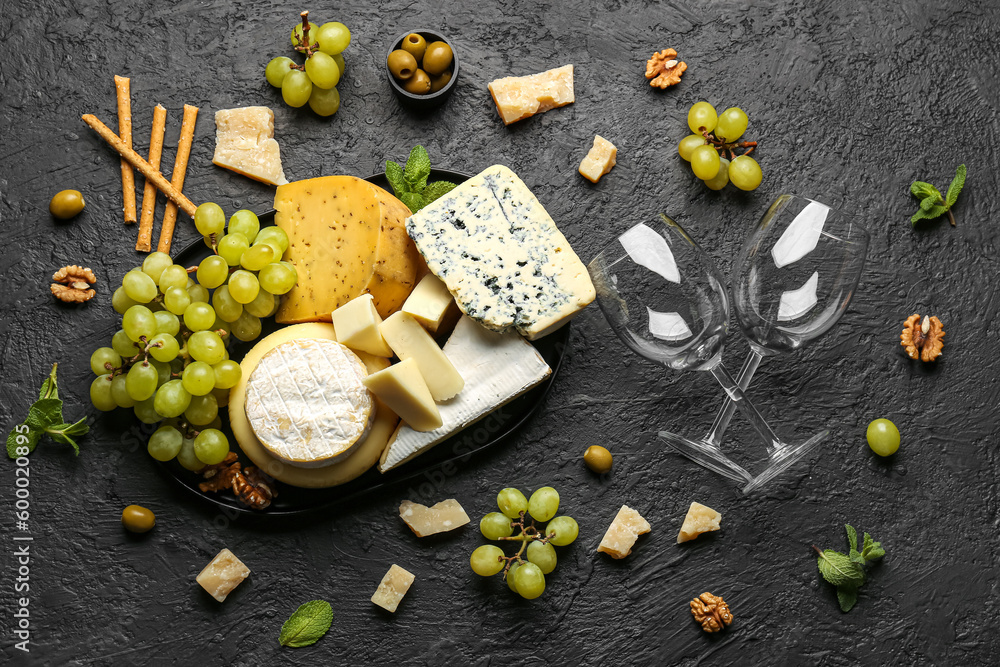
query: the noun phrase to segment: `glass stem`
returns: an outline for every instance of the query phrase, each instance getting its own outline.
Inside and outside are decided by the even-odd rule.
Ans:
[[[727,396],[717,415],[709,433],[705,439],[709,444],[719,447],[722,441],[725,432],[737,408],[736,403]],[[764,356],[752,348],[737,378],[737,382],[741,390],[745,391],[749,385]]]
[[[743,391],[720,362],[709,370],[726,392],[743,415],[749,421],[765,444],[769,455],[772,455],[782,447],[782,443],[757,410],[745,395]]]

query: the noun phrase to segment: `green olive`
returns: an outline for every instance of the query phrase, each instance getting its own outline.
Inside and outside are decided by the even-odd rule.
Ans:
[[[417,33],[412,33],[404,37],[401,48],[411,54],[418,61],[422,59],[424,55],[427,43],[424,37]]]
[[[403,80],[409,80],[417,69],[417,62],[413,55],[408,52],[401,49],[397,49],[390,53],[387,60],[387,65],[391,73],[396,79]]]
[[[427,45],[426,50],[423,56],[422,68],[429,74],[434,75],[438,75],[442,73],[451,66],[453,58],[453,53],[451,47],[446,43],[442,41],[436,41]]]
[[[82,193],[76,190],[63,190],[58,193],[51,199],[49,207],[50,213],[57,218],[66,220],[72,218],[80,213],[85,208],[85,203]]]
[[[584,462],[594,473],[603,474],[609,472],[612,466],[612,455],[607,449],[599,445],[591,445],[586,451],[584,455]]]
[[[147,532],[153,528],[155,524],[155,517],[152,511],[137,505],[129,505],[122,511],[122,523],[125,528],[131,532],[136,533],[143,533]]]
[[[417,69],[409,79],[403,84],[403,88],[408,92],[415,94],[424,94],[429,92],[431,88],[431,82],[429,77],[425,71],[421,69]]]
[[[450,81],[452,77],[452,73],[450,70],[438,75],[431,77],[431,93],[437,92],[446,86]]]

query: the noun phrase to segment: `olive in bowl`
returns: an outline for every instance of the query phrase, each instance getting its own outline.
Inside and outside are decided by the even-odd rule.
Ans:
[[[386,56],[386,71],[391,88],[403,105],[416,110],[430,109],[443,103],[450,95],[457,81],[459,65],[450,41],[444,36],[432,30],[419,29],[405,32],[392,41]]]

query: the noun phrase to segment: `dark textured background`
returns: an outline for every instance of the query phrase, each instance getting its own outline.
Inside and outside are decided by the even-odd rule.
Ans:
[[[352,2],[309,5],[316,23],[341,19],[353,30],[341,110],[331,121],[285,107],[263,78],[263,66],[273,55],[290,55],[288,36],[299,7],[279,1],[1,1],[0,10],[0,283],[2,287],[0,423],[6,432],[22,419],[49,365],[58,360],[67,416],[95,416],[79,457],[48,440],[31,456],[32,642],[28,658],[13,649],[13,464],[0,464],[2,654],[13,664],[583,664],[976,665],[997,663],[998,537],[996,217],[1000,11],[988,0],[721,2]],[[78,117],[89,111],[115,127],[115,73],[131,76],[136,144],[145,153],[154,103],[169,108],[164,164],[172,165],[184,102],[202,107],[185,192],[194,200],[265,210],[272,190],[212,165],[215,110],[258,103],[273,107],[286,173],[293,180],[340,172],[367,176],[422,142],[437,165],[473,173],[497,161],[513,167],[540,198],[586,262],[609,237],[663,210],[673,215],[728,269],[741,241],[775,194],[793,192],[852,207],[873,234],[869,266],[849,313],[833,331],[802,354],[766,361],[751,391],[780,431],[800,437],[827,424],[835,432],[814,463],[762,497],[744,498],[732,485],[642,439],[644,432],[664,428],[698,434],[708,427],[721,396],[711,377],[665,371],[626,353],[593,306],[575,320],[567,364],[538,414],[515,439],[432,484],[425,502],[456,497],[477,521],[501,487],[555,485],[581,526],[581,539],[566,549],[543,597],[531,603],[512,596],[500,580],[481,580],[468,571],[467,554],[484,540],[473,525],[437,539],[417,540],[395,515],[405,489],[301,524],[256,525],[183,495],[155,470],[131,417],[94,414],[87,401],[88,354],[118,328],[109,297],[125,271],[137,262],[133,229],[121,225],[118,158]],[[675,154],[689,104],[700,99],[747,109],[765,180],[755,193],[705,190]],[[463,64],[458,88],[446,107],[423,117],[406,112],[392,98],[380,68],[388,39],[418,25],[450,34]],[[531,73],[574,62],[577,103],[504,128],[485,86],[499,76]],[[887,550],[851,614],[840,613],[832,588],[819,580],[810,543],[843,550],[845,520],[880,539]],[[951,229],[944,220],[911,229],[909,183],[917,177],[944,187],[963,160],[970,174]],[[334,628],[311,649],[278,649],[278,627],[299,603],[319,596],[335,605]],[[948,331],[944,357],[932,366],[910,362],[897,342],[902,320],[912,312],[938,314]],[[221,606],[194,584],[194,575],[225,545],[244,560],[254,574]],[[593,550],[622,503],[637,508],[654,527],[628,559],[617,563]],[[51,272],[70,262],[92,267],[99,278],[97,298],[83,306],[60,306],[47,291]],[[693,625],[686,601],[706,589],[726,597],[737,619],[727,633],[710,638]],[[690,66],[681,84],[666,92],[652,90],[641,75],[650,52],[672,46]],[[722,511],[723,531],[681,547],[674,543],[679,523],[692,499]],[[368,599],[393,561],[418,577],[395,616],[374,607]],[[619,146],[619,165],[595,187],[575,172],[596,132]],[[864,442],[864,426],[875,417],[890,417],[902,430],[902,450],[889,461],[873,456]],[[47,200],[63,187],[82,190],[90,203],[78,219],[60,224],[47,215]],[[154,509],[159,525],[144,538],[123,532],[119,512],[129,502]],[[604,442],[616,455],[613,473],[601,480],[584,469],[580,454],[591,443]],[[737,419],[728,446],[748,457],[762,452]],[[197,237],[182,214],[175,248]],[[726,362],[734,372],[747,346],[734,341]]]

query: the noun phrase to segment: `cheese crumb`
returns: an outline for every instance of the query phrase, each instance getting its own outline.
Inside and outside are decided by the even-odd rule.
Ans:
[[[224,548],[199,574],[196,579],[198,584],[218,601],[223,602],[226,598],[250,573],[249,568],[243,563],[228,549]]]
[[[609,141],[599,135],[595,135],[593,146],[582,161],[578,169],[579,173],[593,183],[597,183],[603,175],[607,174],[616,164],[617,148]]]
[[[623,505],[605,534],[597,550],[608,554],[614,558],[621,559],[629,555],[639,535],[650,532],[652,526],[635,510]]]
[[[272,110],[266,107],[247,107],[217,111],[215,117],[217,132],[213,163],[255,180],[273,185],[283,185],[288,183],[281,166],[279,145],[274,138],[274,115]]]
[[[572,64],[536,74],[518,77],[505,77],[489,82],[488,87],[503,121],[506,125],[540,113],[575,102],[573,74],[575,69]]]
[[[430,507],[407,500],[402,501],[399,510],[399,515],[418,537],[424,537],[430,535],[449,531],[467,524],[470,520],[467,514],[457,500],[449,499],[440,502]]]
[[[720,530],[721,514],[713,509],[696,502],[692,502],[678,534],[677,544],[692,540],[706,532]]]
[[[405,595],[415,579],[413,574],[398,566],[393,564],[383,578],[371,599],[373,603],[391,612],[395,612],[399,603]]]

